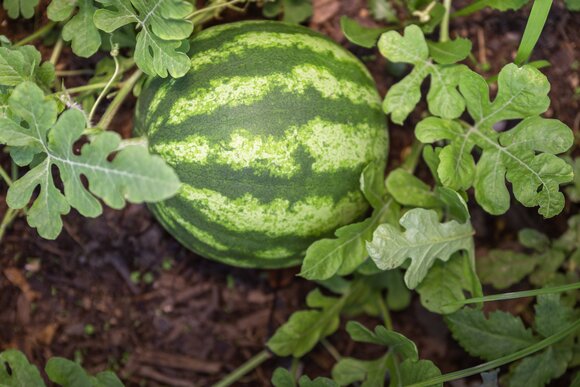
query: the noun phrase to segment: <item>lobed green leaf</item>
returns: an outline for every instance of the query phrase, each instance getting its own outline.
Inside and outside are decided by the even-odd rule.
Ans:
[[[378,267],[383,270],[398,268],[410,257],[411,262],[405,274],[405,283],[411,289],[415,289],[424,278],[436,259],[447,261],[455,251],[466,250],[470,257],[474,257],[473,230],[470,223],[461,224],[454,220],[444,223],[439,223],[436,211],[416,208],[407,212],[400,220],[400,224],[406,231],[402,232],[397,228],[389,224],[381,224],[374,233],[372,241],[367,243],[367,249],[370,256]]]
[[[95,54],[101,45],[101,36],[93,21],[96,8],[93,0],[77,0],[73,1],[67,0],[53,0],[49,5],[47,9],[47,15],[50,20],[57,21],[66,21],[62,31],[62,38],[66,41],[70,41],[74,53],[79,56],[87,58]],[[71,16],[76,8],[79,8],[72,18]]]
[[[82,146],[78,155],[73,150],[73,145],[81,137],[86,126],[85,114],[75,109],[68,109],[57,118],[57,108],[55,100],[45,100],[42,90],[30,82],[24,82],[15,88],[8,102],[12,117],[0,118],[0,143],[20,148],[22,165],[29,165],[35,158],[39,161],[9,188],[6,201],[11,208],[20,209],[28,205],[36,189],[40,186],[40,191],[27,212],[27,220],[31,227],[37,228],[40,235],[49,239],[55,238],[62,229],[61,216],[69,212],[71,207],[77,209],[83,216],[94,217],[102,213],[102,207],[97,197],[113,208],[122,208],[126,201],[137,203],[162,200],[175,194],[180,184],[175,172],[159,157],[150,155],[143,146],[129,146],[117,152],[121,139],[117,133],[105,132],[94,136],[90,142]],[[54,185],[52,167],[58,168],[64,188],[63,193]],[[88,189],[84,186],[81,175],[88,180]],[[109,156],[116,152],[113,160],[109,162]]]

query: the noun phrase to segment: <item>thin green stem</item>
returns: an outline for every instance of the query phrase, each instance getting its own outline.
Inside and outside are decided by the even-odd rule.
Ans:
[[[538,289],[514,292],[510,292],[480,297],[471,298],[447,304],[446,306],[456,306],[476,303],[485,302],[507,300],[528,297],[532,297],[540,295],[548,294],[565,292],[580,289],[580,282],[571,284]]]
[[[19,212],[19,210],[11,209],[13,208],[8,208],[2,219],[2,220],[0,224],[0,242],[5,234],[5,233],[8,228],[17,216]]]
[[[58,60],[62,51],[63,46],[64,42],[61,36],[59,36],[54,47],[52,51],[51,56],[49,61],[51,62],[55,67],[58,62]]]
[[[37,39],[42,37],[53,29],[56,24],[56,23],[51,21],[36,31],[17,42],[12,45],[15,47],[22,46],[27,44]]]
[[[97,127],[103,130],[107,129],[118,110],[141,76],[143,74],[141,70],[136,70],[123,84],[123,85],[113,100],[107,108],[101,119],[96,126]]]
[[[1,165],[0,168],[0,176],[6,183],[9,187],[11,186],[13,182],[11,178],[6,171]]]
[[[377,303],[379,307],[383,320],[388,330],[392,331],[393,329],[392,319],[389,311],[383,297],[379,296],[378,298],[377,296]]]
[[[90,111],[88,118],[89,126],[92,122],[92,119],[99,105],[106,94],[109,90],[112,84],[119,74],[120,67],[118,57],[117,59],[118,53],[118,48],[110,42],[113,46],[111,53],[111,55],[114,61],[115,67],[114,73],[105,86],[97,98]]]
[[[246,0],[231,0],[224,3],[219,2],[213,5],[206,7],[200,9],[193,12],[189,15],[188,14],[187,19],[191,19],[195,22],[193,19],[197,16],[200,15],[204,14],[210,11],[222,8],[228,7],[232,5]]]
[[[533,354],[550,346],[557,343],[576,331],[580,328],[580,319],[564,329],[549,337],[521,350],[489,362],[484,363],[477,366],[454,372],[446,374],[406,386],[404,387],[425,387],[439,384],[467,377],[491,370],[507,364]]]
[[[53,96],[56,96],[64,94],[70,94],[93,90],[97,89],[101,89],[106,86],[109,82],[103,82],[99,83],[89,84],[77,87],[71,88],[66,89],[49,95]],[[115,86],[117,86],[122,84],[118,84]]]
[[[539,38],[546,22],[552,4],[552,0],[535,0],[522,37],[514,62],[519,66],[523,65],[528,61]]]
[[[320,342],[334,359],[337,363],[340,361],[342,357],[338,351],[327,339],[324,338],[320,340]]]
[[[264,350],[259,353],[250,359],[219,382],[212,387],[226,387],[232,385],[245,375],[253,370],[267,360],[272,356],[267,350]]]
[[[444,0],[443,3],[444,9],[445,7],[445,12],[441,23],[440,32],[440,37],[439,41],[441,42],[445,42],[449,40],[449,26],[450,16],[451,4],[451,0]]]
[[[480,10],[484,8],[488,5],[489,1],[490,0],[477,0],[465,7],[457,11],[450,15],[451,17],[452,18],[464,16],[467,16]]]
[[[298,371],[300,363],[300,358],[294,357],[293,357],[290,369],[290,373],[293,379],[296,380],[299,378]]]

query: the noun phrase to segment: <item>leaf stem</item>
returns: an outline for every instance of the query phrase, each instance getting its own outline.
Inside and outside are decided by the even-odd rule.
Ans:
[[[377,303],[379,307],[381,314],[387,329],[390,331],[393,331],[393,327],[392,320],[391,316],[383,297],[381,296],[377,297]]]
[[[52,30],[56,24],[56,23],[51,21],[36,31],[17,42],[13,44],[13,47],[17,47],[25,45],[43,36]]]
[[[245,1],[246,0],[231,0],[224,3],[220,2],[213,5],[196,10],[186,17],[186,19],[189,19],[195,24],[204,22],[203,17],[195,19],[196,16],[203,15],[208,12],[217,9],[229,7],[237,3]]]
[[[12,208],[7,208],[7,210],[3,217],[1,222],[0,225],[0,241],[2,240],[5,233],[8,228],[17,216],[19,212],[20,211]]]
[[[11,186],[13,182],[11,178],[6,171],[1,165],[0,168],[0,176],[6,183],[9,188]]]
[[[450,15],[451,17],[452,18],[471,15],[471,14],[476,12],[484,8],[488,5],[489,1],[490,0],[477,0],[465,7],[457,11]]]
[[[454,302],[446,305],[447,306],[454,306],[485,302],[507,300],[527,297],[531,297],[540,295],[565,292],[580,289],[580,282],[576,282],[576,283],[565,285],[545,288],[514,292],[509,292],[480,297],[476,297]]]
[[[269,351],[264,350],[259,353],[250,359],[219,382],[212,387],[226,387],[231,385],[236,382],[245,375],[256,368],[261,364],[272,356]]]
[[[97,83],[84,85],[78,87],[70,88],[50,94],[52,96],[56,96],[64,94],[80,93],[81,92],[93,90],[97,89],[101,89],[106,86],[109,82],[100,82],[102,83]],[[122,85],[122,83],[118,83],[120,84],[114,85],[117,86]]]
[[[52,51],[49,61],[51,63],[52,63],[55,67],[58,62],[58,60],[62,51],[63,46],[64,42],[61,36],[59,36]]]
[[[425,387],[440,384],[454,380],[474,375],[497,368],[537,352],[557,343],[576,331],[580,328],[580,319],[562,330],[549,337],[521,350],[486,363],[481,364],[477,366],[454,372],[442,375],[423,381],[404,387]]]
[[[124,82],[120,90],[111,103],[110,103],[105,112],[96,126],[97,127],[103,130],[107,129],[111,122],[121,105],[143,73],[142,71],[138,69]]]
[[[445,42],[449,40],[449,26],[450,16],[451,4],[451,0],[444,0],[443,3],[444,9],[445,7],[445,12],[441,23],[440,32],[440,36],[439,41],[441,42]]]
[[[111,55],[114,61],[115,69],[113,74],[97,98],[95,102],[92,107],[87,120],[90,126],[95,113],[99,105],[104,97],[111,87],[112,84],[119,74],[120,67],[118,57],[117,59],[118,53],[118,46],[114,44],[111,51]]]
[[[336,348],[325,338],[324,338],[320,340],[320,342],[334,359],[337,363],[340,361],[342,357]]]

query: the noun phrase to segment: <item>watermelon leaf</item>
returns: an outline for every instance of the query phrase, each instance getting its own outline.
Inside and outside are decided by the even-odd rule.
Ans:
[[[472,297],[476,297],[483,296],[482,287],[468,255],[464,253],[456,253],[446,262],[440,261],[436,261],[427,274],[425,278],[417,288],[421,303],[425,308],[433,312],[441,314],[447,314],[452,313],[461,308],[462,304],[453,304],[466,299],[465,291],[471,293]]]
[[[8,16],[12,19],[17,19],[20,14],[23,18],[28,19],[32,18],[34,15],[34,9],[38,4],[40,0],[3,0],[3,7],[7,12]]]
[[[453,49],[448,48],[444,50],[438,46],[431,46],[431,51],[435,51],[435,55],[431,52],[431,56],[439,58],[445,65],[434,64],[429,58],[430,54],[430,48],[420,27],[413,25],[406,27],[403,36],[395,31],[386,32],[380,38],[378,44],[379,50],[383,56],[391,61],[412,64],[414,67],[411,73],[390,88],[384,100],[383,107],[386,114],[391,114],[392,121],[401,125],[421,99],[421,92],[420,87],[426,77],[431,75],[431,85],[427,97],[429,111],[434,115],[450,119],[459,117],[465,109],[465,101],[457,89],[460,74],[468,70],[465,65],[449,65],[469,53],[471,46],[464,43],[451,43]],[[440,51],[445,51],[443,55]]]
[[[192,3],[181,0],[165,0],[159,1],[135,0],[97,0],[107,9],[100,9],[96,11],[93,18],[96,27],[106,32],[110,33],[125,25],[135,23],[140,30],[137,36],[134,58],[138,67],[150,76],[159,76],[164,78],[170,75],[175,78],[185,75],[191,66],[190,60],[187,54],[188,44],[187,39],[193,31],[193,24],[185,18],[193,11]]]
[[[407,359],[400,364],[400,385],[406,386],[428,380],[441,375],[441,373],[437,366],[432,362],[428,360],[424,360],[414,361],[410,359]],[[431,387],[443,387],[443,383],[438,383],[440,384],[431,385]]]
[[[0,385],[14,387],[40,386],[44,387],[45,385],[38,369],[34,365],[30,364],[25,355],[19,351],[15,350],[7,350],[0,353]],[[9,374],[8,370],[12,371]]]
[[[465,308],[446,316],[446,322],[453,336],[466,351],[470,354],[490,361],[532,345],[538,341],[530,329],[526,328],[520,318],[503,311],[494,311],[489,314],[489,318],[485,317],[483,311],[470,308]]]
[[[48,90],[55,78],[55,70],[53,65],[49,62],[45,62],[41,64],[41,53],[33,46],[27,45],[19,47],[0,47],[0,86],[4,86],[13,87],[25,81],[35,82],[44,89]]]
[[[380,35],[391,28],[375,28],[362,26],[357,21],[346,16],[342,16],[340,20],[341,28],[345,36],[349,41],[362,47],[371,48],[376,45]]]
[[[37,228],[40,235],[49,239],[56,239],[62,228],[61,215],[68,213],[71,207],[77,209],[83,216],[94,217],[102,213],[102,206],[97,198],[101,198],[105,203],[114,208],[122,208],[127,200],[136,203],[161,200],[172,196],[179,189],[179,181],[174,171],[166,165],[160,157],[149,155],[145,147],[137,146],[128,146],[117,152],[121,140],[118,134],[111,132],[104,132],[94,136],[89,143],[83,145],[77,155],[72,149],[82,135],[86,127],[86,119],[81,111],[74,109],[65,110],[57,119],[57,103],[53,100],[45,100],[42,90],[32,82],[23,82],[15,88],[8,101],[8,108],[11,114],[0,119],[0,143],[19,149],[23,165],[31,165],[31,170],[12,184],[7,193],[7,203],[11,208],[20,209],[28,205],[34,192],[40,187],[38,195],[26,213],[29,225]],[[64,188],[64,193],[56,187],[53,178],[53,167],[58,168]],[[81,175],[88,180],[88,189],[84,186]],[[110,155],[116,152],[114,159],[109,161]]]
[[[115,374],[109,371],[100,372],[94,376],[90,376],[78,363],[70,360],[58,357],[52,357],[46,364],[45,370],[50,380],[61,386],[66,387],[123,387],[122,383]]]
[[[537,116],[548,109],[549,101],[548,95],[549,83],[545,76],[538,70],[530,66],[519,67],[510,63],[499,72],[497,96],[493,102],[489,102],[489,87],[481,76],[471,71],[461,73],[459,89],[467,102],[467,108],[475,123],[471,124],[445,118],[427,117],[416,126],[416,137],[425,144],[443,140],[451,142],[443,148],[439,155],[440,162],[436,172],[444,185],[455,190],[466,190],[473,185],[477,202],[489,213],[496,215],[505,213],[510,205],[510,196],[504,180],[512,182],[515,198],[527,207],[539,206],[539,213],[546,217],[556,216],[564,207],[564,196],[559,190],[559,185],[571,181],[573,177],[572,167],[556,155],[569,149],[574,142],[572,131],[563,123],[554,119],[545,119]],[[507,119],[523,119],[514,128],[501,133],[494,130],[494,124]],[[483,151],[477,165],[472,155],[475,146]]]
[[[51,21],[64,21],[69,19],[65,24],[62,30],[62,38],[66,41],[71,41],[72,50],[78,56],[87,58],[91,56],[98,50],[101,45],[101,36],[93,21],[93,17],[95,13],[96,9],[92,0],[78,0],[74,1],[66,0],[53,0],[47,8],[47,15]],[[71,19],[71,16],[76,7],[79,9]]]
[[[381,325],[376,326],[373,332],[358,322],[354,321],[349,321],[347,324],[346,329],[352,340],[359,342],[375,344],[384,346],[399,354],[405,359],[409,358],[413,360],[418,360],[418,351],[415,343],[404,336]]]
[[[439,223],[436,211],[416,208],[405,213],[398,223],[407,231],[402,232],[396,227],[390,224],[381,224],[375,231],[371,242],[367,242],[367,250],[377,267],[383,270],[393,269],[401,266],[409,257],[411,261],[404,278],[406,285],[411,289],[416,288],[425,277],[428,271],[433,265],[436,259],[448,261],[452,254],[461,250],[465,250],[473,263],[474,259],[474,245],[473,238],[474,230],[469,222],[461,223],[454,220],[444,223]]]
[[[387,352],[382,356],[374,360],[361,360],[353,358],[342,358],[336,363],[332,370],[332,377],[339,385],[344,386],[351,385],[357,382],[362,382],[361,387],[383,386],[386,376],[389,371],[389,367],[392,363],[392,354]]]
[[[371,217],[361,222],[344,226],[335,231],[336,239],[322,239],[315,242],[307,249],[300,275],[311,280],[326,280],[336,274],[347,275],[351,273],[364,262],[368,255],[364,244],[370,240],[374,231],[379,224],[395,219],[398,215],[398,206],[394,200],[386,196],[382,169],[375,169],[371,163],[363,172],[361,179],[361,188],[366,197],[375,209]]]

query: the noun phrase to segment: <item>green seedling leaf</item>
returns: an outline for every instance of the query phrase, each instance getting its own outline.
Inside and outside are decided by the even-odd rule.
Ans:
[[[44,387],[45,385],[39,371],[35,366],[30,364],[25,355],[19,351],[15,350],[7,350],[0,353],[0,385],[10,387],[28,387],[33,386]],[[10,373],[7,371],[10,369]]]
[[[53,0],[47,8],[47,14],[50,20],[57,21],[63,21],[68,20],[65,24],[62,30],[62,38],[66,41],[70,41],[74,53],[79,56],[87,58],[91,56],[98,50],[101,45],[101,36],[93,21],[96,9],[93,0]],[[78,9],[76,13],[71,17],[75,9]]]
[[[272,385],[275,387],[297,387],[293,376],[287,369],[278,367],[274,372],[271,379]]]
[[[455,253],[448,262],[438,261],[437,260],[424,279],[417,288],[417,291],[420,296],[421,304],[430,311],[441,314],[450,314],[460,309],[462,305],[454,305],[452,304],[466,299],[465,291],[471,292],[472,297],[483,296],[481,284],[473,268],[473,265],[467,254]]]
[[[82,146],[78,155],[73,150],[73,144],[81,137],[86,125],[85,115],[77,109],[68,109],[57,118],[57,106],[55,100],[45,100],[42,90],[32,82],[24,82],[15,88],[8,102],[12,118],[0,118],[0,143],[19,148],[23,155],[21,160],[25,166],[36,160],[29,171],[9,188],[6,201],[11,208],[20,209],[28,205],[36,189],[40,187],[38,195],[27,212],[27,220],[31,227],[36,227],[40,235],[53,240],[62,230],[61,216],[69,212],[71,207],[77,209],[83,216],[94,217],[103,212],[98,197],[111,207],[122,208],[127,200],[136,203],[162,200],[175,194],[180,184],[175,172],[159,157],[150,155],[143,146],[128,146],[117,152],[113,160],[109,161],[110,155],[117,151],[121,138],[117,133],[105,132],[94,136],[90,142]],[[64,188],[64,193],[57,188],[53,180],[52,167],[59,169]],[[88,180],[88,189],[82,184],[81,175]]]
[[[550,246],[550,241],[548,237],[544,234],[534,229],[525,228],[518,232],[518,239],[520,243],[524,246],[535,250],[538,252],[543,252],[547,250]]]
[[[402,80],[390,88],[384,100],[383,107],[386,114],[391,114],[392,121],[401,125],[421,99],[421,93],[420,86],[427,76],[431,76],[431,85],[427,97],[429,111],[434,115],[450,119],[459,117],[465,109],[465,101],[457,89],[461,73],[468,69],[462,65],[441,65],[433,64],[429,57],[429,49],[423,33],[419,27],[414,24],[405,28],[404,36],[395,31],[386,32],[380,37],[378,45],[380,51],[383,56],[393,62],[401,62],[410,64],[414,66],[413,71]]]
[[[484,359],[490,361],[519,350],[534,344],[537,340],[533,335],[531,330],[527,329],[520,318],[502,311],[491,312],[487,319],[482,311],[470,308],[465,308],[446,316],[446,322],[453,336],[466,351],[470,354]]]
[[[386,195],[384,180],[384,165],[369,164],[363,171],[361,178],[361,189],[369,202],[375,209],[371,217],[361,222],[347,225],[338,229],[335,233],[336,239],[322,239],[313,243],[307,250],[304,258],[300,275],[311,280],[324,280],[330,278],[336,274],[341,275],[347,275],[355,271],[368,257],[365,244],[371,238],[374,231],[379,224],[389,221],[394,221],[398,214],[398,207],[394,200]]]
[[[23,18],[28,19],[32,18],[34,15],[34,9],[38,4],[40,0],[3,0],[3,7],[7,12],[8,16],[12,19],[17,19],[21,15]]]
[[[405,274],[405,283],[411,289],[415,289],[424,278],[436,259],[447,261],[454,252],[461,250],[467,251],[470,257],[474,257],[473,230],[470,223],[461,224],[454,220],[444,223],[439,223],[436,211],[416,208],[409,211],[400,219],[400,224],[406,231],[402,232],[396,227],[389,224],[381,224],[374,233],[372,241],[367,243],[367,251],[378,267],[383,270],[398,268],[410,257],[411,262]]]
[[[170,75],[175,78],[185,75],[190,67],[190,61],[186,53],[188,44],[186,39],[190,36],[193,30],[193,24],[184,18],[192,12],[193,8],[192,3],[181,0],[165,0],[161,1],[143,0],[97,0],[107,9],[100,9],[96,11],[93,19],[96,27],[106,32],[111,33],[119,28],[128,24],[136,23],[139,30],[136,43],[134,58],[138,67],[150,76],[159,76],[164,78]]]
[[[539,206],[539,213],[546,217],[552,217],[559,213],[564,205],[564,197],[558,186],[573,179],[572,167],[556,155],[566,151],[573,143],[572,131],[559,120],[541,118],[537,115],[546,110],[549,104],[548,92],[549,84],[545,76],[531,66],[518,67],[510,63],[501,70],[498,81],[498,94],[493,102],[489,102],[489,89],[485,80],[479,75],[471,71],[462,72],[459,88],[467,103],[467,108],[474,121],[473,125],[464,125],[459,121],[441,118],[429,117],[419,122],[416,128],[416,137],[425,144],[448,139],[450,144],[445,146],[439,154],[440,162],[437,170],[439,178],[444,185],[455,190],[466,190],[473,185],[477,202],[489,213],[496,215],[505,213],[510,206],[510,196],[504,180],[511,181],[515,198],[527,207]],[[524,119],[512,129],[499,133],[492,128],[495,123],[512,119]],[[472,155],[475,146],[482,150],[477,166]]]
[[[562,304],[560,298],[560,293],[541,295],[537,297],[537,302],[534,308],[535,310],[535,329],[541,336],[548,337],[564,329],[572,323],[578,318],[578,314],[570,307]]]
[[[30,81],[36,83],[44,89],[48,90],[55,78],[55,73],[54,66],[48,62],[41,63],[41,57],[40,52],[33,46],[27,45],[20,47],[0,47],[0,86],[14,87],[25,81]]]
[[[375,360],[361,360],[353,358],[343,358],[336,363],[332,370],[332,378],[341,386],[347,386],[357,382],[361,382],[360,387],[380,387],[384,386],[386,376],[389,371],[389,359],[392,355],[388,353]]]
[[[111,372],[101,372],[95,376],[91,376],[77,363],[63,358],[55,357],[50,359],[47,363],[45,370],[50,380],[55,383],[63,387],[123,387],[123,385],[116,375]]]
[[[344,299],[335,299],[334,303],[321,310],[316,310],[300,311],[293,313],[287,322],[278,329],[268,342],[267,345],[277,356],[291,356],[300,357],[308,352],[323,338],[335,332],[338,327],[340,313],[344,305]]]
[[[444,42],[439,42],[427,41],[430,55],[438,64],[453,64],[464,60],[470,53],[473,45],[469,39],[461,38],[457,38],[457,39]]]
[[[425,381],[441,375],[440,371],[435,364],[428,360],[423,360],[415,361],[408,359],[401,363],[399,368],[401,381],[400,385],[406,386]],[[432,387],[443,387],[443,383],[440,383],[429,386]]]
[[[396,332],[387,330],[384,326],[380,325],[376,326],[374,332],[370,330],[363,325],[355,321],[351,321],[347,323],[346,329],[352,340],[359,342],[381,345],[391,349],[391,350],[400,354],[404,359],[409,358],[409,359],[418,360],[418,352],[415,344],[404,336]]]
[[[397,15],[395,10],[391,4],[388,0],[368,0],[368,6],[372,15],[374,19],[378,21],[395,22],[397,21]]]
[[[345,36],[349,41],[362,47],[371,48],[375,46],[381,34],[389,30],[388,28],[377,28],[365,27],[359,24],[357,21],[346,16],[342,16],[340,20],[342,30]]]
[[[517,365],[511,374],[509,381],[510,387],[543,387],[551,380],[562,376],[566,371],[568,364],[572,357],[572,351],[568,348],[557,349],[553,347],[548,347],[548,349],[540,353],[525,358]]]
[[[566,258],[565,252],[555,249],[551,249],[538,256],[539,260],[539,264],[529,278],[530,282],[536,286],[542,287],[552,282],[559,275],[558,270]]]
[[[283,2],[284,13],[283,20],[284,21],[297,24],[302,22],[311,17],[313,13],[312,2],[311,0],[282,0]]]
[[[478,273],[482,282],[487,284],[491,284],[495,288],[500,290],[505,289],[519,282],[532,273],[539,263],[540,257],[536,255],[530,255],[507,250],[491,250],[487,255],[480,257],[477,261]]]
[[[571,11],[580,11],[580,0],[565,0],[565,4],[567,9]]]
[[[311,380],[308,376],[304,375],[299,379],[299,387],[340,387],[337,383],[330,379],[322,377],[318,377],[313,380]]]

